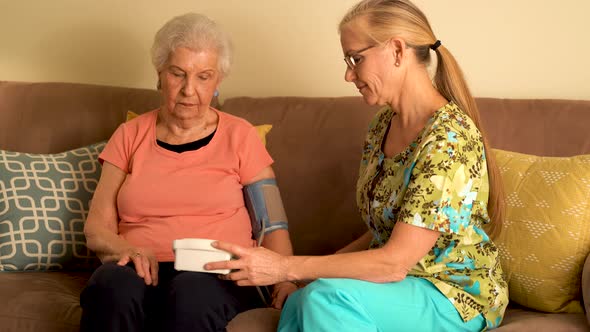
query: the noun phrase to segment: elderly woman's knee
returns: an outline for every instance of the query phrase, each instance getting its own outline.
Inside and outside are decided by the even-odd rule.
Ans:
[[[143,292],[146,286],[144,280],[138,276],[136,271],[132,268],[128,266],[122,266],[118,265],[114,262],[110,262],[102,265],[93,273],[88,283],[88,287],[95,290],[97,293],[105,295],[112,293],[123,295],[138,292],[144,293]],[[121,292],[123,290],[126,292]]]

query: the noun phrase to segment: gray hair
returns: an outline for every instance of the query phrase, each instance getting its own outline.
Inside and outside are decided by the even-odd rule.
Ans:
[[[185,47],[197,51],[201,50],[212,49],[216,51],[218,55],[218,69],[224,78],[229,72],[232,60],[232,45],[229,36],[212,20],[202,14],[192,13],[189,13],[172,18],[159,29],[155,36],[151,51],[152,62],[156,70],[160,72],[163,68],[170,55],[176,48]]]

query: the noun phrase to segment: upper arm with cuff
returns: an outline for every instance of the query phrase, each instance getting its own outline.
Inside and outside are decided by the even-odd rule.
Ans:
[[[251,219],[253,236],[260,244],[264,235],[279,229],[288,229],[288,221],[277,184],[275,178],[267,178],[245,185],[243,190],[246,205]]]

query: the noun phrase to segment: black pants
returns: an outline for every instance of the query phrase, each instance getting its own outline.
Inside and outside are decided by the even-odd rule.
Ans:
[[[216,274],[180,271],[174,270],[173,263],[160,263],[158,286],[147,286],[131,265],[119,266],[115,263],[105,263],[94,272],[80,298],[82,309],[81,332],[88,332],[92,331],[109,332],[123,331],[127,332],[142,331],[224,331],[228,322],[240,312],[263,306],[255,287],[240,287],[229,281],[220,280]]]

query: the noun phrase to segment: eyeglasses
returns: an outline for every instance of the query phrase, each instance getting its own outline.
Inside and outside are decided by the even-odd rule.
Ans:
[[[375,45],[372,45],[357,51],[355,51],[344,57],[344,60],[348,67],[352,70],[354,70],[357,65],[362,62],[364,58],[361,54],[363,52],[375,47]]]

